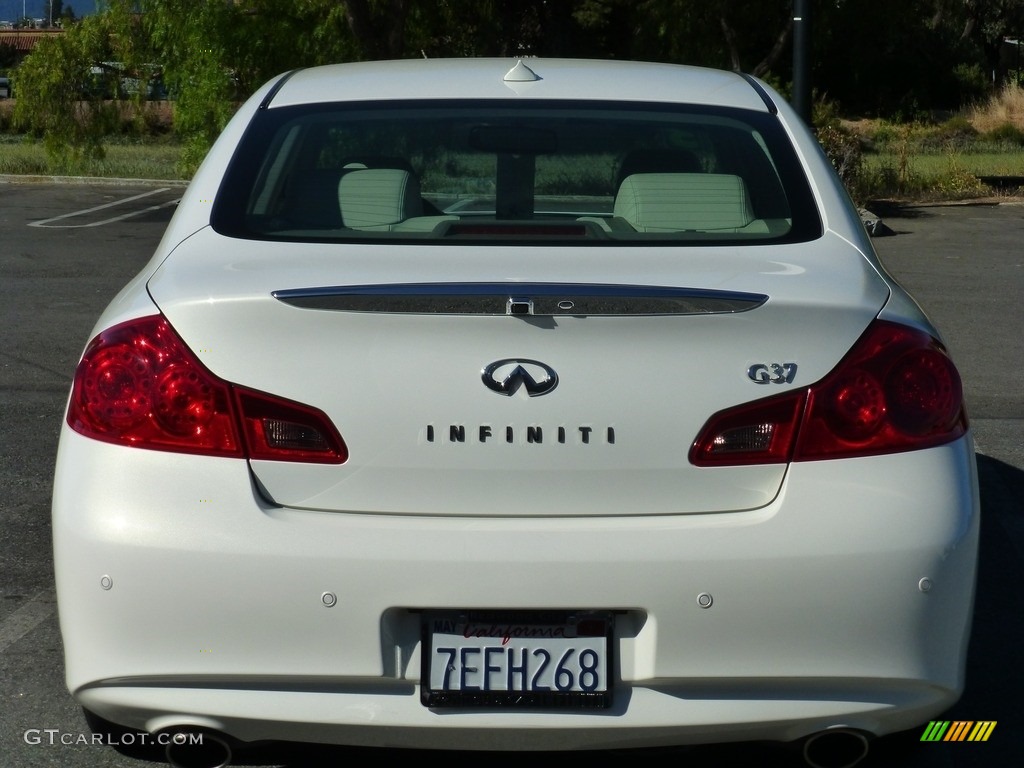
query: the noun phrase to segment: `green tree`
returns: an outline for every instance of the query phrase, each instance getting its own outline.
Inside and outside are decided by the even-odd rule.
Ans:
[[[849,112],[914,119],[933,109],[954,110],[977,93],[965,89],[967,84],[958,76],[957,62],[977,62],[977,51],[961,34],[962,16],[956,22],[949,15],[951,8],[938,13],[945,0],[902,0],[898,4],[887,0],[834,0],[828,3],[817,3],[813,37],[814,81]],[[952,0],[962,5],[964,0]]]
[[[783,54],[788,53],[792,21],[793,0],[583,0],[575,4],[574,17],[582,27],[598,35],[604,50],[618,58],[635,58],[710,66],[747,72],[761,76],[788,72],[792,67]]]
[[[972,43],[980,52],[985,71],[991,77],[994,87],[1001,87],[1007,80],[1009,63],[1003,55],[1004,41],[1008,38],[1019,38],[1024,32],[1024,0],[935,0],[935,12],[932,18],[932,27],[939,30],[946,28],[959,34],[959,40]]]
[[[18,67],[16,75],[17,97],[13,117],[15,125],[41,137],[48,153],[60,168],[72,170],[84,160],[104,157],[103,138],[110,132],[116,111],[102,101],[82,98],[88,75],[94,63],[109,58],[111,53],[109,19],[103,15],[95,15],[76,25],[65,34],[40,41],[35,50]]]
[[[104,100],[112,96],[141,105],[147,94],[144,87],[127,94],[120,87],[120,78],[114,78],[113,94],[83,89],[89,71],[105,62],[115,62],[119,71],[145,80],[148,73],[158,69],[173,98],[173,128],[184,144],[183,173],[194,169],[237,108],[238,102],[275,74],[288,69],[352,56],[351,35],[347,35],[342,3],[332,0],[299,0],[286,6],[276,0],[247,0],[243,3],[220,0],[108,0],[103,11],[67,28],[64,35],[39,45],[24,61],[17,76],[25,98],[19,100],[15,111],[18,124],[43,137],[50,155],[61,163],[103,156],[102,137],[112,129],[111,115],[121,110]]]
[[[249,0],[229,2],[222,0],[110,0],[111,9],[117,6],[121,17],[117,25],[137,48],[135,62],[140,55],[161,66],[165,83],[174,98],[174,128],[185,144],[184,162],[188,171],[196,166],[243,99],[276,74],[299,67],[388,54],[397,43],[390,22],[401,22],[405,0],[342,2],[338,0],[296,0],[287,4],[276,0]],[[357,42],[350,30],[354,25],[364,33]]]

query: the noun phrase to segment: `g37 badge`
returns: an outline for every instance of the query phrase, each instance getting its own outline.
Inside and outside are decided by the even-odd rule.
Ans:
[[[797,363],[757,363],[748,368],[747,375],[752,381],[758,384],[791,384],[795,378],[797,367]]]

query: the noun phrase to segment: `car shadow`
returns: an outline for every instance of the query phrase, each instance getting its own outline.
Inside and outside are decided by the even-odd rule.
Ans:
[[[935,216],[918,204],[892,200],[873,200],[864,204],[863,208],[878,217],[884,219],[923,219]]]

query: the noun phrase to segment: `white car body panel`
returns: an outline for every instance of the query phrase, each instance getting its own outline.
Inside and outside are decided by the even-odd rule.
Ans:
[[[273,104],[280,107],[334,100],[357,101],[362,100],[428,98],[500,99],[600,100],[614,98],[614,94],[628,94],[631,100],[639,102],[693,102],[710,105],[737,106],[766,112],[766,105],[740,76],[729,72],[708,72],[699,81],[689,77],[686,67],[671,71],[660,65],[641,62],[604,62],[597,60],[521,60],[539,76],[537,80],[514,80],[505,78],[519,64],[519,60],[503,58],[473,58],[446,62],[443,74],[429,63],[419,60],[353,63],[298,71],[289,80],[287,89]]]

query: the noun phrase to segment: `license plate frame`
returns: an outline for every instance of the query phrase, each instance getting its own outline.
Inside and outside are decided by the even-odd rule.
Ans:
[[[614,612],[607,610],[511,611],[489,610],[432,610],[423,612],[421,623],[421,703],[428,708],[452,707],[581,710],[606,709],[612,706]]]

